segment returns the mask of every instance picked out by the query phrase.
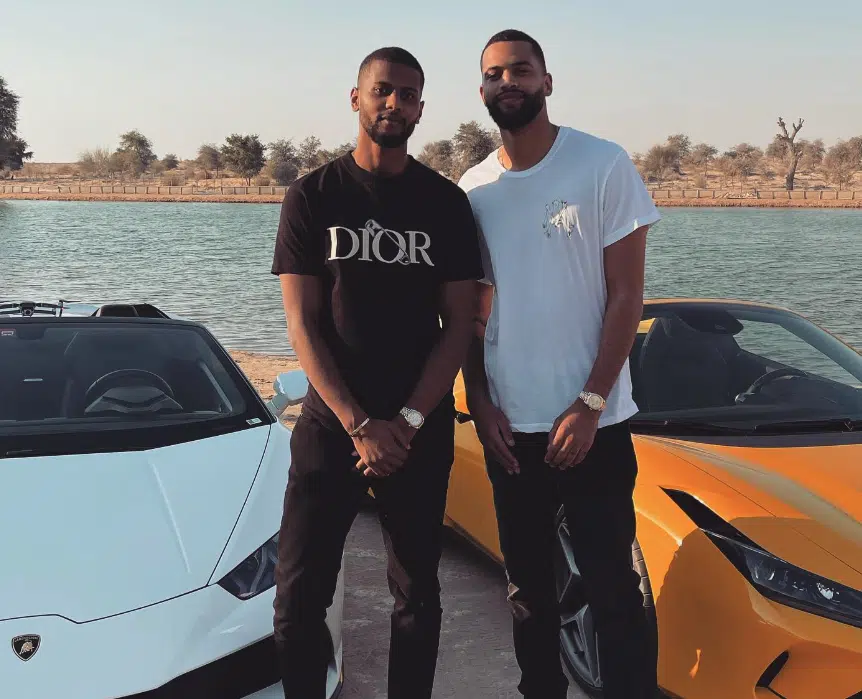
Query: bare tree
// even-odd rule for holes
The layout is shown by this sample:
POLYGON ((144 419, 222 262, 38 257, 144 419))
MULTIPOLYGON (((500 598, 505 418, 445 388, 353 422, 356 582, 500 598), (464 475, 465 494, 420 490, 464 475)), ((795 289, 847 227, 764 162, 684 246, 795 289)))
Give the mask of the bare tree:
POLYGON ((803 139, 798 143, 802 148, 802 155, 799 165, 801 172, 806 173, 812 173, 821 165, 826 152, 825 144, 821 137, 812 142, 803 139))
POLYGON ((451 140, 445 139, 434 141, 425 144, 417 159, 420 162, 439 173, 448 176, 452 169, 453 163, 453 145, 451 140))
POLYGON ((855 174, 862 166, 862 139, 856 138, 849 141, 840 141, 829 149, 823 160, 823 169, 828 182, 835 184, 840 190, 849 186, 855 174))
POLYGON ((471 167, 482 161, 487 157, 497 148, 493 132, 481 126, 476 120, 461 123, 451 140, 452 150, 452 167, 448 174, 450 178, 456 181, 471 167))
POLYGON ((784 147, 783 155, 788 167, 785 179, 785 186, 788 191, 792 191, 794 187, 795 174, 804 149, 802 144, 795 142, 796 137, 804 122, 801 117, 797 124, 792 124, 793 130, 791 135, 782 117, 778 118, 778 125, 781 130, 776 136, 776 141, 781 143, 784 147))
POLYGON ((672 179, 678 171, 679 159, 679 153, 673 145, 667 144, 658 144, 651 147, 641 160, 640 169, 642 175, 647 182, 654 181, 660 187, 663 181, 672 179))

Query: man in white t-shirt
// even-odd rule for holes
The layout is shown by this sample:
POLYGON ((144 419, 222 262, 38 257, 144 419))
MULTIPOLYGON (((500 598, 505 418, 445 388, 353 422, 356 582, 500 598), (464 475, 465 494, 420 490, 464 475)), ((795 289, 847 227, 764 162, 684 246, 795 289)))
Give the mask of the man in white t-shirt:
POLYGON ((599 637, 599 656, 605 699, 653 699, 657 692, 655 647, 631 557, 636 521, 632 496, 638 468, 628 421, 638 409, 632 398, 628 359, 642 311, 646 232, 661 217, 629 157, 619 145, 549 121, 546 102, 553 88, 541 47, 529 35, 509 29, 492 37, 483 51, 481 97, 501 132, 503 146, 464 174, 459 184, 468 193, 479 228, 484 261, 483 310, 464 374, 469 408, 485 451, 508 578, 515 650, 521 673, 520 692, 528 699, 563 699, 568 688, 559 657, 560 621, 552 564, 557 506, 564 505, 576 558, 599 637))

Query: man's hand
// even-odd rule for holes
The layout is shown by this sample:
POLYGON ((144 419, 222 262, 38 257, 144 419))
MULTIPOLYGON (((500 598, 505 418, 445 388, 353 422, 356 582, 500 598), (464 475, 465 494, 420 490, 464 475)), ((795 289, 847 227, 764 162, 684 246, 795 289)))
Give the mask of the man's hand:
POLYGON ((488 400, 482 400, 470 406, 470 413, 476 427, 477 435, 488 455, 503 466, 509 474, 516 474, 520 472, 519 464, 511 448, 514 444, 509 420, 501 410, 488 400))
POLYGON ((410 441, 404 431, 393 422, 381 420, 371 419, 353 439, 356 450, 353 454, 360 457, 355 468, 362 470, 365 475, 387 476, 394 472, 403 465, 407 458, 410 441))
POLYGON ((557 418, 549 434, 549 443, 545 459, 553 468, 565 469, 581 463, 592 446, 598 427, 600 413, 591 410, 581 402, 577 402, 557 418))

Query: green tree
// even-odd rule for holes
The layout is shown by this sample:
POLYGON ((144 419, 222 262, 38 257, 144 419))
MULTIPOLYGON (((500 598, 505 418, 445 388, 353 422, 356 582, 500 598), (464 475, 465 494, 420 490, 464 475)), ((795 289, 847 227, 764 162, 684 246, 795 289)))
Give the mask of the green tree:
POLYGON ((198 150, 196 161, 199 166, 203 169, 206 177, 210 171, 214 172, 217 179, 219 171, 223 168, 222 154, 214 144, 207 143, 200 146, 198 150))
POLYGON ((161 162, 165 170, 170 170, 177 169, 179 165, 179 160, 176 155, 171 153, 164 156, 161 162))
POLYGON ((26 142, 17 133, 19 96, 9 89, 4 78, 0 75, 0 170, 6 169, 13 171, 20 170, 23 166, 23 161, 32 159, 33 153, 26 142))
POLYGON ((261 142, 257 135, 247 135, 233 134, 226 138, 226 141, 220 150, 225 164, 229 169, 246 180, 247 185, 251 186, 251 178, 260 173, 266 163, 265 152, 266 148, 261 142))
POLYGON ((710 165, 718 154, 716 147, 706 143, 699 143, 692 148, 688 156, 687 161, 692 165, 702 170, 704 179, 706 179, 710 165))
POLYGON ((356 141, 355 137, 352 141, 342 143, 331 150, 323 149, 318 153, 318 163, 321 165, 336 159, 353 151, 356 147, 356 141))
POLYGON ((681 174, 681 166, 683 161, 688 158, 692 151, 691 139, 686 134, 675 134, 668 137, 666 143, 666 147, 673 157, 673 162, 672 166, 673 170, 676 174, 681 174))
POLYGON ((267 145, 269 156, 267 164, 267 169, 278 185, 286 186, 290 184, 298 177, 301 166, 300 158, 296 146, 291 139, 281 139, 267 145))
POLYGON ((755 173, 758 166, 764 155, 763 151, 759 148, 747 143, 741 143, 736 146, 725 153, 728 160, 724 170, 729 174, 740 177, 742 184, 744 184, 747 178, 755 173))
POLYGON ((298 146, 297 153, 301 170, 307 172, 313 170, 321 164, 321 143, 320 139, 313 135, 305 138, 298 146))
POLYGON ((147 171, 157 158, 152 148, 152 142, 138 130, 132 130, 120 135, 120 144, 116 152, 122 156, 123 169, 135 175, 140 175, 147 171))

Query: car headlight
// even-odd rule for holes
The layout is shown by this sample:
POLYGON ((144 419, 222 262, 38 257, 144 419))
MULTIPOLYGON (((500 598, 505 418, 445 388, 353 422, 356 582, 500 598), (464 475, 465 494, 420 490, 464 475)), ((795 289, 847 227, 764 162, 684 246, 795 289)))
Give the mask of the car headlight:
POLYGON ((862 629, 862 592, 802 569, 766 551, 695 498, 687 493, 678 490, 664 489, 668 494, 752 585, 765 597, 779 603, 862 629))
POLYGON ((862 629, 862 593, 851 588, 811 573, 777 557, 757 546, 742 542, 711 531, 704 531, 707 535, 760 593, 774 601, 857 627, 862 629))
POLYGON ((269 589, 275 585, 275 570, 277 562, 278 544, 278 533, 269 540, 218 581, 218 585, 241 600, 247 600, 269 589))

